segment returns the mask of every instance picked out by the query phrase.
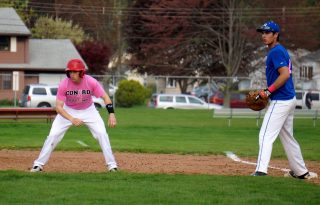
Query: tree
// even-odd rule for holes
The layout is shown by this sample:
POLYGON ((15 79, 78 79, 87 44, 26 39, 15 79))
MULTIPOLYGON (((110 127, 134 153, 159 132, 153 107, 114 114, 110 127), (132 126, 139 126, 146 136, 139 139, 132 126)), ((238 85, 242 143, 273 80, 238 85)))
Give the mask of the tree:
MULTIPOLYGON (((241 5, 243 1, 227 0, 229 1, 203 0, 189 0, 177 1, 161 0, 154 2, 137 1, 133 8, 136 10, 140 9, 137 16, 131 17, 128 21, 128 27, 135 24, 135 27, 129 28, 127 34, 129 48, 129 52, 133 53, 135 57, 132 66, 142 72, 146 72, 154 74, 177 75, 187 75, 191 76, 207 74, 212 75, 222 75, 231 78, 239 74, 239 70, 243 71, 248 71, 249 67, 244 65, 245 59, 249 60, 250 54, 247 49, 253 45, 245 42, 246 27, 242 21, 241 5)), ((231 86, 227 83, 225 91, 227 98, 231 86)), ((186 87, 183 81, 180 87, 182 92, 185 92, 186 87)), ((230 103, 227 99, 225 103, 230 103)), ((179 82, 181 79, 175 79, 179 82)))
POLYGON ((40 17, 36 22, 33 29, 32 28, 33 37, 36 38, 41 38, 62 39, 71 39, 72 43, 78 44, 82 42, 84 40, 88 38, 81 27, 77 25, 74 25, 72 21, 65 21, 59 18, 55 19, 51 17, 40 17))
POLYGON ((210 17, 216 21, 221 27, 216 28, 215 25, 210 24, 206 24, 195 22, 195 24, 201 29, 206 30, 200 34, 200 36, 205 35, 204 38, 210 47, 218 52, 219 59, 223 66, 225 72, 226 80, 226 84, 224 90, 225 97, 224 104, 225 107, 229 107, 230 101, 230 91, 232 88, 232 78, 239 75, 239 70, 243 61, 245 50, 246 44, 246 37, 244 34, 246 30, 246 26, 243 21, 243 17, 242 10, 243 6, 243 1, 235 0, 222 0, 218 2, 219 8, 218 12, 211 14, 210 13, 210 17), (211 36, 214 38, 207 38, 211 36), (205 34, 208 33, 209 35, 205 34))
POLYGON ((111 55, 111 47, 107 44, 96 41, 85 41, 80 44, 76 46, 80 54, 88 66, 89 68, 89 73, 93 74, 100 75, 106 74, 107 66, 108 66, 111 55))
POLYGON ((253 4, 256 11, 255 14, 252 19, 257 25, 261 25, 265 21, 273 20, 280 24, 281 29, 280 38, 281 43, 290 49, 304 48, 310 50, 317 50, 320 45, 320 29, 319 25, 320 17, 320 2, 317 0, 278 0, 273 2, 264 0, 255 0, 253 4))
MULTIPOLYGON (((150 2, 141 1, 137 1, 129 11, 139 14, 137 15, 129 15, 126 24, 126 37, 128 44, 128 50, 134 57, 131 66, 135 69, 142 73, 146 72, 150 74, 160 75, 183 76, 192 76, 201 74, 202 70, 210 69, 211 66, 218 63, 214 58, 206 53, 206 44, 200 43, 196 36, 189 17, 199 6, 200 1, 187 0, 181 1, 170 1, 166 0, 150 2)), ((182 92, 186 92, 188 82, 187 79, 175 78, 180 86, 182 92)))
MULTIPOLYGON (((39 2, 46 2, 45 7, 46 11, 54 18, 60 18, 68 20, 71 20, 75 23, 82 26, 86 32, 93 38, 99 41, 105 42, 111 45, 113 49, 118 49, 118 42, 114 40, 117 39, 117 36, 121 27, 122 26, 118 27, 118 24, 121 25, 121 20, 124 13, 120 11, 127 9, 126 8, 129 1, 130 2, 133 0, 94 0, 96 1, 88 0, 53 0, 49 3, 45 0, 39 0, 39 2)), ((41 5, 39 9, 39 4, 35 3, 30 6, 35 6, 34 10, 41 12, 41 5)))

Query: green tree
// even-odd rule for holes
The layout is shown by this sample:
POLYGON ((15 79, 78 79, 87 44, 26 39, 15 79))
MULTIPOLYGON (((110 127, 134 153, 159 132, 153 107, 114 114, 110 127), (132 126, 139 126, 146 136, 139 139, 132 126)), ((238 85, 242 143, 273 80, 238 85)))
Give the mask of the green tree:
POLYGON ((69 21, 65 21, 59 18, 55 19, 51 17, 40 17, 36 22, 33 29, 32 28, 33 37, 36 38, 41 38, 62 39, 71 39, 72 43, 78 44, 87 39, 89 39, 88 38, 82 28, 78 25, 74 24, 71 20, 69 21))

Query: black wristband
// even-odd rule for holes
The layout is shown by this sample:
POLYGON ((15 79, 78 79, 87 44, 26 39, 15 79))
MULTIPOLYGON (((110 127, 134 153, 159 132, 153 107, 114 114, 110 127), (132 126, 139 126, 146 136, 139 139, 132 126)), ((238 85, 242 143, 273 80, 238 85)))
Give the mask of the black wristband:
POLYGON ((107 103, 106 108, 109 114, 111 113, 115 113, 114 112, 113 104, 108 104, 107 103))

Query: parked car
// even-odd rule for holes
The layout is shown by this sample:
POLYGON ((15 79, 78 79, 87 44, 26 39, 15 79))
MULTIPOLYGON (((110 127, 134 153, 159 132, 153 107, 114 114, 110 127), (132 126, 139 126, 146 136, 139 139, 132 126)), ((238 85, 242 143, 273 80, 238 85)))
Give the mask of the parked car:
POLYGON ((221 106, 213 105, 214 104, 209 104, 205 102, 199 98, 194 96, 182 94, 153 94, 149 103, 149 107, 159 108, 166 109, 217 109, 221 108, 221 106))
POLYGON ((109 84, 109 90, 108 94, 110 97, 114 96, 115 93, 118 88, 119 87, 112 85, 114 84, 109 84))
POLYGON ((191 90, 191 95, 195 96, 205 101, 206 102, 208 102, 208 98, 213 95, 218 91, 218 87, 212 84, 207 84, 205 85, 200 86, 193 88, 192 92, 191 90))
POLYGON ((308 92, 311 92, 312 105, 312 109, 320 109, 320 91, 316 91, 300 90, 296 90, 296 98, 297 100, 296 109, 307 109, 306 102, 306 96, 308 92))
MULTIPOLYGON (((230 102, 230 108, 248 108, 247 104, 246 103, 246 94, 242 93, 231 93, 230 102)), ((209 102, 212 103, 220 105, 223 105, 224 101, 224 94, 221 92, 217 92, 217 93, 209 98, 209 102)))
MULTIPOLYGON (((28 84, 30 85, 26 85, 21 96, 19 100, 19 106, 22 107, 55 107, 56 103, 56 98, 58 87, 58 85, 35 84, 34 84, 28 84)), ((100 108, 101 107, 105 107, 105 104, 102 98, 97 98, 93 96, 93 101, 96 107, 100 108)))

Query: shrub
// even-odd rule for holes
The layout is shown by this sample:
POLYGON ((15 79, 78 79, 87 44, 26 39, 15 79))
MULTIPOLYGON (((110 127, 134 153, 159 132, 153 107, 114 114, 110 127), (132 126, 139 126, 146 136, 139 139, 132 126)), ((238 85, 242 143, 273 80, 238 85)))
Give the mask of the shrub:
POLYGON ((150 95, 150 90, 143 87, 139 82, 132 80, 122 80, 119 84, 118 88, 115 94, 116 98, 116 102, 118 106, 123 107, 131 107, 134 105, 139 105, 143 104, 148 95, 150 95))
POLYGON ((152 94, 152 93, 156 93, 157 91, 157 89, 156 84, 149 84, 145 87, 148 89, 148 93, 149 92, 147 97, 149 97, 150 98, 152 94))
MULTIPOLYGON (((4 99, 0 100, 0 106, 13 106, 14 105, 14 101, 12 100, 7 99, 4 99)), ((16 102, 16 105, 18 105, 18 99, 16 102)))

